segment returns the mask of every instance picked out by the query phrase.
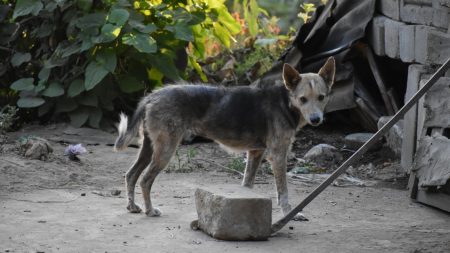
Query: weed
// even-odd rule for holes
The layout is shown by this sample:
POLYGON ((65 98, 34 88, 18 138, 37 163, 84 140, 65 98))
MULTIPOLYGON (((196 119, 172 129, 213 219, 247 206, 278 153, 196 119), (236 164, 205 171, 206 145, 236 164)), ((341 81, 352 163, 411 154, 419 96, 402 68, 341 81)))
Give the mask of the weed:
POLYGON ((246 164, 244 160, 240 157, 236 157, 232 159, 228 165, 229 168, 240 172, 244 172, 246 164))
POLYGON ((14 106, 6 105, 0 111, 0 133, 3 133, 7 131, 11 128, 15 121, 18 117, 16 115, 19 109, 14 106))

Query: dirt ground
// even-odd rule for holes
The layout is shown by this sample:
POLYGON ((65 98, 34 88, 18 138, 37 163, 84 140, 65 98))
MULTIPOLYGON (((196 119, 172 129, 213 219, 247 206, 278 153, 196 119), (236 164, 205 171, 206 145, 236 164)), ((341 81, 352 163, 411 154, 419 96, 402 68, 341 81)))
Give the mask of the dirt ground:
MULTIPOLYGON (((262 252, 450 252, 450 214, 410 201, 403 179, 395 174, 388 177, 376 177, 397 162, 384 148, 367 155, 360 164, 373 162, 378 174, 365 177, 359 173, 360 178, 371 183, 369 187, 329 187, 303 211, 309 222, 291 222, 266 242, 228 242, 216 240, 198 231, 190 230, 189 223, 196 218, 193 194, 196 187, 226 183, 239 185, 241 180, 238 174, 225 170, 222 166, 238 168, 243 155, 231 155, 224 152, 215 143, 199 143, 181 146, 166 172, 159 175, 153 187, 153 201, 163 212, 162 217, 150 218, 142 214, 127 213, 124 189, 124 173, 134 160, 138 149, 132 147, 123 152, 113 153, 111 145, 116 137, 112 134, 90 129, 74 129, 65 125, 29 126, 17 132, 9 133, 0 140, 0 252, 262 252), (40 136, 49 140, 54 150, 46 161, 26 159, 19 154, 17 140, 21 136, 40 136), (69 143, 84 143, 89 153, 80 156, 80 162, 71 161, 62 154, 69 143)), ((324 142, 341 148, 345 132, 333 131, 325 127, 317 130, 307 129, 300 133, 294 146, 294 158, 290 158, 290 167, 295 166, 295 157, 301 157, 309 147, 324 142)), ((273 220, 281 218, 281 210, 276 204, 274 180, 264 162, 262 172, 258 175, 254 191, 269 197, 273 200, 273 220)), ((297 204, 318 184, 289 178, 290 204, 297 204)), ((142 197, 137 186, 137 202, 142 204, 142 197)), ((330 161, 329 171, 341 161, 330 161)))

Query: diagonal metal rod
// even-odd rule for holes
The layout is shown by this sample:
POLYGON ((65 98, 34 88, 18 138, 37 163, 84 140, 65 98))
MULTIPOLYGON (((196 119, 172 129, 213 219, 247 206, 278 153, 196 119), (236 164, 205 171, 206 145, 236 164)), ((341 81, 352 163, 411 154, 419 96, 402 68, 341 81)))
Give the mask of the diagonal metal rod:
POLYGON ((314 199, 348 168, 352 163, 356 161, 374 144, 383 136, 385 135, 388 130, 404 116, 418 101, 437 81, 444 74, 446 70, 450 68, 450 57, 414 96, 380 129, 362 146, 336 170, 323 182, 315 189, 298 205, 293 209, 284 217, 272 225, 271 230, 272 234, 278 231, 288 223, 291 219, 314 199))

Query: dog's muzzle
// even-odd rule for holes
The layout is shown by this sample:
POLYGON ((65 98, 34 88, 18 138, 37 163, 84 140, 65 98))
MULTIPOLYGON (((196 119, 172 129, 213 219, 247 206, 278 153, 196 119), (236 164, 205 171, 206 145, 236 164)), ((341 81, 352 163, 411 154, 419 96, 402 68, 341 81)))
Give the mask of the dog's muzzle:
POLYGON ((311 124, 311 125, 315 126, 319 125, 322 121, 322 117, 319 116, 321 115, 316 114, 312 114, 309 119, 309 120, 311 124))

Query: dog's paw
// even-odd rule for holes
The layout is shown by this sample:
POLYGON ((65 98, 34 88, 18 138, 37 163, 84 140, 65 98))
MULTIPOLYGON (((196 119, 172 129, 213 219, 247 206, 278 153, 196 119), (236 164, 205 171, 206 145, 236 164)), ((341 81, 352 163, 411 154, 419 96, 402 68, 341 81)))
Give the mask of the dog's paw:
POLYGON ((157 208, 154 208, 150 209, 145 212, 148 217, 156 217, 161 216, 162 212, 157 208))
POLYGON ((293 219, 295 221, 310 221, 303 215, 304 214, 300 212, 296 214, 293 219))
POLYGON ((133 203, 129 203, 127 207, 127 210, 131 213, 140 213, 142 210, 139 206, 133 203))

